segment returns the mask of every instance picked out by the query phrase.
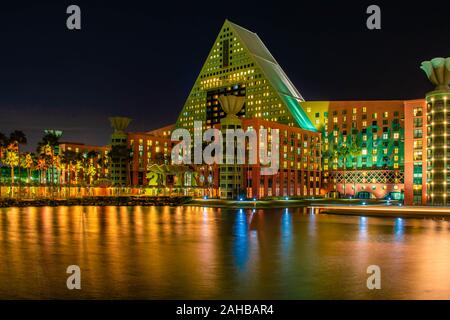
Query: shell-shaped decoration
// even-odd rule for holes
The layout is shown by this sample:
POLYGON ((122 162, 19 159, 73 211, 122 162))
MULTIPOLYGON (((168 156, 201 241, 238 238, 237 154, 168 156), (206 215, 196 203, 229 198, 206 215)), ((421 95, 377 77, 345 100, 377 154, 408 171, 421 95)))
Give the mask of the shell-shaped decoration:
POLYGON ((430 61, 425 61, 421 63, 421 68, 426 74, 429 80, 435 85, 436 85, 436 89, 447 89, 450 83, 450 57, 444 58, 439 57, 431 59, 430 61))
POLYGON ((222 95, 218 98, 223 110, 230 116, 236 116, 236 114, 240 112, 244 104, 245 98, 246 97, 240 96, 230 95, 224 96, 226 95, 222 95))
POLYGON ((131 119, 130 118, 122 117, 110 117, 109 119, 112 127, 114 128, 116 132, 122 132, 127 128, 131 121, 131 119))

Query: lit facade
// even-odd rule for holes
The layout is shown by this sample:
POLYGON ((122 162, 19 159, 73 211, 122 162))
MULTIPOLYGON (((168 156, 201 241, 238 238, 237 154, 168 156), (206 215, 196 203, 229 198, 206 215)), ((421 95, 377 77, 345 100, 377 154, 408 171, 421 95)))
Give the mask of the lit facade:
POLYGON ((427 203, 427 142, 427 108, 425 99, 418 99, 405 101, 405 148, 404 165, 405 187, 404 197, 406 204, 421 205, 427 203))
POLYGON ((300 104, 305 101, 258 36, 254 33, 226 20, 206 60, 179 116, 176 124, 176 128, 185 128, 194 133, 194 121, 201 121, 204 130, 212 127, 241 128, 253 127, 257 131, 261 127, 280 130, 280 156, 281 168, 275 176, 260 176, 260 165, 221 165, 216 180, 221 198, 231 199, 243 196, 250 197, 312 195, 320 195, 320 134, 311 122, 300 104), (236 115, 241 119, 231 125, 226 119, 226 113, 220 102, 220 96, 234 95, 245 98, 245 103, 236 115))
POLYGON ((312 102, 303 102, 302 105, 311 121, 322 134, 322 155, 323 185, 325 194, 334 191, 353 197, 396 197, 400 198, 404 188, 404 101, 314 101, 312 102))
POLYGON ((149 165, 156 164, 170 164, 171 150, 174 143, 170 138, 174 126, 172 125, 152 131, 139 133, 128 133, 127 138, 127 146, 130 152, 131 162, 128 183, 135 186, 140 185, 150 185, 149 177, 147 175, 149 165))
POLYGON ((237 116, 244 118, 257 118, 315 131, 314 127, 300 106, 303 98, 258 36, 254 33, 226 20, 202 68, 178 118, 176 126, 182 128, 193 129, 194 121, 202 121, 205 129, 220 123, 220 119, 225 118, 225 113, 219 103, 219 96, 223 94, 232 94, 245 97, 245 105, 237 116))
POLYGON ((110 161, 109 156, 110 146, 98 146, 86 145, 82 143, 66 142, 61 142, 59 146, 60 153, 63 158, 66 158, 64 162, 66 165, 65 169, 61 175, 62 183, 77 183, 80 181, 89 180, 97 182, 102 179, 110 179, 110 161), (70 151, 74 152, 74 156, 69 158, 66 151, 70 151))
POLYGON ((450 96, 450 58, 437 57, 430 60, 422 62, 421 68, 426 74, 431 83, 435 86, 434 90, 426 94, 427 114, 427 202, 434 205, 448 205, 450 201, 450 153, 448 148, 450 131, 450 111, 448 108, 448 100, 450 96))
POLYGON ((321 194, 321 146, 320 141, 321 137, 320 133, 261 119, 247 119, 243 121, 243 128, 246 130, 251 128, 258 133, 260 129, 264 128, 270 130, 278 129, 280 141, 279 150, 279 169, 276 175, 261 175, 260 165, 245 165, 242 167, 243 173, 243 179, 242 183, 248 198, 280 197, 303 196, 315 196, 321 194))
MULTIPOLYGON (((348 197, 390 199, 403 199, 406 205, 447 204, 447 185, 450 181, 450 167, 447 169, 446 139, 447 107, 448 85, 428 94, 426 99, 405 100, 357 101, 305 101, 257 35, 227 20, 222 27, 173 128, 186 128, 193 133, 194 121, 201 121, 203 130, 220 127, 226 113, 220 103, 220 96, 235 95, 245 98, 245 103, 237 115, 241 121, 238 127, 257 129, 261 128, 280 130, 280 170, 275 176, 261 176, 260 166, 245 164, 233 171, 234 186, 228 186, 227 169, 220 170, 219 166, 199 166, 195 169, 201 181, 209 181, 206 195, 218 197, 234 197, 242 195, 251 198, 327 195, 340 194, 348 197), (239 187, 242 191, 229 193, 229 188, 239 187)), ((131 184, 146 185, 145 170, 146 164, 157 161, 147 152, 149 136, 159 136, 159 144, 169 153, 172 146, 169 137, 145 133, 129 135, 129 146, 132 150, 131 184)))

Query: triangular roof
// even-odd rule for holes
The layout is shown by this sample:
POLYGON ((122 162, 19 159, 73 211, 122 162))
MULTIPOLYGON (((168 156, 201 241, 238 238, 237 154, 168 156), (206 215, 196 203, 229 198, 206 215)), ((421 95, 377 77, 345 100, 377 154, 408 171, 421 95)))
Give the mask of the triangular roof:
POLYGON ((285 94, 289 95, 297 99, 304 101, 303 98, 274 58, 257 34, 250 31, 228 20, 226 20, 234 29, 249 51, 258 63, 264 70, 269 79, 279 92, 285 94))
MULTIPOLYGON (((289 113, 297 126, 307 130, 317 131, 302 108, 300 104, 304 99, 285 73, 256 33, 254 33, 226 19, 221 30, 230 30, 245 50, 247 56, 259 69, 259 71, 271 86, 272 90, 278 97, 284 107, 289 113)), ((208 57, 214 56, 215 50, 217 44, 220 39, 220 33, 208 57)), ((196 83, 197 83, 204 73, 205 66, 204 65, 196 83)), ((183 111, 187 108, 185 104, 183 111)), ((184 116, 182 111, 180 117, 184 116)), ((208 58, 205 64, 209 61, 208 58)))

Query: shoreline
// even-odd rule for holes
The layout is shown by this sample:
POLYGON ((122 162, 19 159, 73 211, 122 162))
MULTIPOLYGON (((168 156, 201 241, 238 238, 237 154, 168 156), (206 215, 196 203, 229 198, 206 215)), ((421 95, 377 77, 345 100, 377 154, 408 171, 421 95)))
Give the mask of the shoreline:
POLYGON ((395 201, 389 202, 383 201, 356 199, 292 199, 286 200, 276 199, 252 201, 247 201, 211 199, 195 199, 185 196, 179 196, 175 197, 163 196, 156 197, 152 196, 95 196, 91 197, 60 199, 43 198, 37 199, 12 199, 8 198, 0 199, 0 208, 23 207, 43 207, 47 206, 51 207, 64 206, 191 206, 213 208, 238 209, 271 209, 304 208, 312 213, 355 216, 402 218, 429 218, 434 219, 439 218, 446 219, 450 219, 450 207, 403 206, 401 206, 395 201))
POLYGON ((433 219, 440 218, 450 220, 450 207, 412 206, 400 206, 397 201, 391 201, 389 205, 386 201, 357 199, 350 200, 323 199, 280 200, 260 201, 256 201, 256 207, 254 201, 227 201, 226 206, 224 201, 210 199, 212 200, 195 200, 184 205, 187 206, 193 206, 217 208, 244 209, 275 209, 298 208, 306 208, 311 210, 315 213, 334 215, 338 215, 374 217, 399 218, 433 219), (366 201, 366 204, 361 204, 366 201))
POLYGON ((52 207, 61 206, 180 206, 192 200, 192 198, 183 196, 175 197, 162 196, 158 197, 142 196, 95 196, 91 197, 74 198, 64 199, 53 199, 49 198, 31 199, 0 199, 0 208, 19 207, 41 207, 48 206, 52 207))

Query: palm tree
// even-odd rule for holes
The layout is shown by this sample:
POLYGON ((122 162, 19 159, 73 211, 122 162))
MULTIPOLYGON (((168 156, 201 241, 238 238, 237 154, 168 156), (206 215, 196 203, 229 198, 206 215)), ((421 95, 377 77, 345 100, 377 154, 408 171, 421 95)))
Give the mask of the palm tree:
POLYGON ((85 159, 86 157, 84 172, 86 177, 88 177, 88 184, 92 186, 93 179, 97 172, 95 165, 97 161, 99 155, 97 151, 91 150, 93 151, 90 151, 85 154, 85 159))
POLYGON ((42 139, 38 144, 37 150, 40 154, 44 150, 46 155, 50 157, 50 163, 52 171, 51 173, 52 187, 54 183, 54 177, 55 169, 54 164, 56 160, 54 157, 55 155, 55 148, 60 145, 59 144, 59 140, 61 135, 60 133, 56 131, 48 130, 45 134, 42 139))
MULTIPOLYGON (((354 167, 352 168, 356 171, 357 169, 357 157, 359 157, 360 156, 362 152, 362 148, 359 145, 356 140, 354 141, 353 141, 350 147, 349 152, 352 158, 353 165, 354 167)), ((354 197, 356 197, 356 176, 357 178, 356 172, 353 173, 353 183, 354 197)))
POLYGON ((39 182, 41 185, 43 181, 42 177, 46 175, 46 172, 48 168, 48 163, 45 155, 39 155, 39 158, 37 159, 36 168, 39 172, 39 182))
MULTIPOLYGON (((4 156, 5 149, 8 143, 8 138, 4 134, 0 132, 0 161, 3 161, 5 154, 4 156)), ((0 198, 1 196, 1 190, 2 180, 1 182, 2 177, 1 170, 0 172, 0 198)), ((0 171, 1 169, 1 163, 0 165, 0 171)))
POLYGON ((33 157, 33 154, 29 152, 27 152, 23 158, 21 160, 21 167, 23 167, 27 172, 27 183, 30 183, 32 171, 35 165, 35 161, 33 157))
POLYGON ((343 193, 345 197, 346 191, 346 166, 347 158, 350 154, 349 148, 345 145, 342 145, 337 151, 336 149, 338 159, 343 161, 343 193))
POLYGON ((65 179, 65 181, 66 185, 68 182, 69 190, 69 198, 71 193, 72 178, 72 174, 76 175, 76 168, 75 168, 77 161, 79 161, 81 156, 80 154, 72 150, 67 150, 63 153, 62 157, 62 161, 67 167, 67 177, 68 175, 67 183, 65 179))
MULTIPOLYGON (((18 159, 19 157, 19 164, 20 162, 20 145, 23 145, 27 143, 27 139, 26 136, 23 131, 18 130, 14 130, 14 131, 10 133, 9 139, 9 143, 14 145, 17 149, 18 159)), ((21 175, 20 170, 20 166, 18 166, 19 186, 20 189, 20 179, 21 175)))
POLYGON ((19 166, 19 160, 18 151, 14 148, 10 146, 10 147, 7 148, 4 159, 4 163, 8 166, 10 167, 11 173, 11 196, 13 196, 14 178, 14 168, 18 166, 19 166))

